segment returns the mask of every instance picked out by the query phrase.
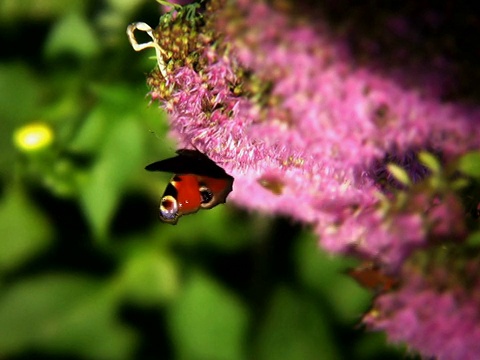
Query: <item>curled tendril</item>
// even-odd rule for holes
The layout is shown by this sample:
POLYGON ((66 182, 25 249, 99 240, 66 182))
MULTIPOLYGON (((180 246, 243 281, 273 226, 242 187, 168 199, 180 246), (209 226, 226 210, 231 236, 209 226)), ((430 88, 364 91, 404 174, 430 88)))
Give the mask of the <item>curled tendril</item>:
POLYGON ((147 48, 154 48, 156 52, 157 63, 160 71, 163 77, 167 78, 166 65, 162 55, 166 55, 166 51, 161 48, 156 39, 153 33, 153 29, 147 24, 143 22, 137 22, 130 24, 127 28, 127 34, 132 47, 136 51, 141 51, 147 48), (135 30, 146 32, 152 40, 148 42, 139 44, 136 39, 134 34, 135 30))
MULTIPOLYGON (((127 28, 127 34, 132 47, 136 51, 141 51, 147 48, 154 48, 156 52, 157 63, 160 71, 163 77, 167 78, 167 72, 164 57, 167 53, 159 44, 157 39, 154 34, 154 30, 147 24, 143 22, 137 22, 130 24, 127 28), (138 43, 134 33, 136 30, 146 32, 153 41, 142 43, 138 43)), ((176 4, 174 4, 164 0, 157 0, 161 5, 173 7, 172 10, 162 16, 159 21, 167 23, 170 22, 176 16, 183 17, 193 25, 194 27, 197 19, 203 16, 196 11, 200 8, 200 3, 195 3, 183 6, 176 4)))

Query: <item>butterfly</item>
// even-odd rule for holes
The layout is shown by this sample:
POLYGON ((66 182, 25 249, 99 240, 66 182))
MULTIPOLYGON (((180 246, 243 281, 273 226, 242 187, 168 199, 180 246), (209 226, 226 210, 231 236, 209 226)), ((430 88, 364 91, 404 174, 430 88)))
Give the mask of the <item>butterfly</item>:
POLYGON ((167 186, 160 202, 159 213, 159 217, 161 221, 175 225, 180 217, 184 215, 196 213, 199 209, 210 209, 221 203, 225 203, 227 197, 232 190, 234 178, 225 172, 225 170, 219 166, 206 155, 197 150, 181 149, 176 151, 177 156, 152 163, 144 168, 149 171, 157 171, 175 173, 167 186))

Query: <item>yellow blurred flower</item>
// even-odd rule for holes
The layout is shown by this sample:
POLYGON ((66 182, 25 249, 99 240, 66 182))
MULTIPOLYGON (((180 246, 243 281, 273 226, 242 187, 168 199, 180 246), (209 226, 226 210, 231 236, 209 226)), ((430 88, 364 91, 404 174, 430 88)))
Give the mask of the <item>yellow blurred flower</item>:
POLYGON ((44 123, 31 123, 17 129, 14 133, 13 138, 15 144, 17 148, 23 151, 28 152, 37 151, 49 147, 53 141, 54 137, 54 133, 50 126, 44 123))

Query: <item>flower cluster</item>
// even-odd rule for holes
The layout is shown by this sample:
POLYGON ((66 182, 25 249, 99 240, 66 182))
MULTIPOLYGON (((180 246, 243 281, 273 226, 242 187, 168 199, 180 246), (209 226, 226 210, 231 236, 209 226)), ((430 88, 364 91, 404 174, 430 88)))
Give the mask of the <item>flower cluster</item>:
POLYGON ((427 357, 436 357, 440 359, 477 359, 480 352, 480 280, 478 276, 478 257, 462 264, 463 274, 456 273, 456 265, 448 261, 441 265, 430 263, 429 276, 425 277, 418 271, 418 267, 406 266, 403 270, 403 277, 409 279, 396 292, 388 293, 377 298, 371 311, 364 316, 364 323, 376 330, 383 330, 387 332, 391 341, 398 342, 406 342, 410 348, 420 352, 427 357), (448 272, 444 265, 449 265, 448 272))
MULTIPOLYGON (((262 2, 239 0, 233 5, 214 0, 208 3, 204 13, 195 17, 188 16, 185 7, 172 13, 151 34, 159 59, 159 69, 153 71, 148 80, 152 98, 160 101, 170 116, 172 133, 183 147, 194 147, 205 153, 236 179, 230 199, 239 206, 284 215, 313 226, 323 247, 332 252, 353 254, 377 262, 386 271, 400 277, 402 265, 415 251, 452 238, 462 241, 466 237, 462 204, 451 191, 420 184, 430 171, 417 157, 418 151, 427 150, 438 155, 447 164, 469 150, 480 148, 480 109, 440 101, 442 76, 426 70, 422 80, 427 84, 418 84, 415 73, 401 75, 413 86, 407 87, 398 83, 399 73, 358 65, 345 40, 332 33, 324 22, 289 16, 287 12, 262 2), (394 182, 386 167, 386 162, 395 162, 403 167, 414 184, 413 191, 396 193, 394 182)), ((411 341, 416 331, 423 331, 431 325, 428 312, 421 316, 413 309, 410 315, 418 318, 416 328, 406 335, 395 332, 391 326, 402 316, 370 317, 367 322, 379 325, 371 327, 387 330, 393 341, 407 341, 415 348, 428 354, 437 354, 411 341)), ((379 312, 394 313, 419 299, 406 297, 420 288, 413 278, 398 291, 378 298, 379 312)), ((454 299, 426 289, 422 294, 432 300, 438 295, 442 311, 448 312, 454 299)), ((428 333, 439 341, 445 333, 428 333)))

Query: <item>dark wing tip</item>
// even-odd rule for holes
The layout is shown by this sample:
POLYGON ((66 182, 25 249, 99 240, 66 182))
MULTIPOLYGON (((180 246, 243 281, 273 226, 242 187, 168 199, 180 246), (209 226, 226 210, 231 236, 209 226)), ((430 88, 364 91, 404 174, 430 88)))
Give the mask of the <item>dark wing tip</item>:
POLYGON ((144 167, 148 171, 157 171, 174 173, 179 174, 193 174, 203 176, 207 176, 215 178, 223 178, 234 179, 229 175, 225 171, 206 155, 197 150, 183 149, 176 150, 177 156, 152 163, 144 167))
POLYGON ((146 166, 145 169, 145 170, 150 171, 163 171, 159 168, 161 168, 161 161, 157 161, 157 162, 152 163, 146 166))

